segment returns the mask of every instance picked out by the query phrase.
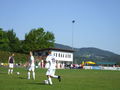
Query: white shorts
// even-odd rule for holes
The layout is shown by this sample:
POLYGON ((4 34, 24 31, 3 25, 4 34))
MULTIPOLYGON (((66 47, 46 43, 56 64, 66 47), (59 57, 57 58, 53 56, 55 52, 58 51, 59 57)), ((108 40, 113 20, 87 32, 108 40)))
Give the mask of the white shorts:
POLYGON ((49 67, 49 63, 46 63, 45 66, 46 69, 50 68, 49 67))
POLYGON ((46 75, 53 76, 55 75, 55 69, 48 69, 46 73, 46 75))
POLYGON ((14 66, 14 64, 13 63, 9 63, 9 68, 13 68, 14 66))
POLYGON ((28 68, 29 71, 34 71, 35 70, 35 66, 31 66, 29 67, 28 68))

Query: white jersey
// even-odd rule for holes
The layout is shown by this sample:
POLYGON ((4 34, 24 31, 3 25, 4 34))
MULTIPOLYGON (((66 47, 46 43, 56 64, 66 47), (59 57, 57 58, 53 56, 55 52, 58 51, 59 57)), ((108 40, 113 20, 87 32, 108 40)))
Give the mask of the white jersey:
POLYGON ((50 54, 50 55, 47 56, 46 61, 49 65, 48 68, 49 69, 56 69, 56 60, 54 56, 50 54))
POLYGON ((32 56, 30 56, 30 61, 29 59, 30 66, 35 66, 34 59, 34 57, 32 56))

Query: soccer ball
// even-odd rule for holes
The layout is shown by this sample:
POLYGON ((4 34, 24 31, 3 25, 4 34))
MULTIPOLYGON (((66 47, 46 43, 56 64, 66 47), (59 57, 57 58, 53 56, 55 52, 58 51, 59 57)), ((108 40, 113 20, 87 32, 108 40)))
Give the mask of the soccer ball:
POLYGON ((17 72, 17 75, 21 74, 19 73, 21 72, 17 72))
POLYGON ((48 80, 44 80, 45 85, 46 84, 50 84, 48 82, 48 80))

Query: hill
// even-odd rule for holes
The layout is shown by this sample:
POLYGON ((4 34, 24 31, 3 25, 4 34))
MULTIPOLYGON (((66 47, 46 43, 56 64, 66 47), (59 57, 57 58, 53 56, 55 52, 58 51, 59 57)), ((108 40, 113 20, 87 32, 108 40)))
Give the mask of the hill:
MULTIPOLYGON (((87 61, 102 62, 113 62, 119 64, 120 64, 120 55, 114 53, 109 51, 103 50, 97 48, 91 47, 87 47, 89 48, 74 48, 74 63, 78 63, 78 64, 82 62, 83 61, 87 61)), ((28 56, 25 54, 23 54, 15 53, 15 56, 16 62, 19 62, 17 63, 22 62, 22 63, 26 62, 28 56)), ((0 62, 7 62, 8 58, 10 54, 10 52, 4 51, 0 51, 0 62)), ((55 43, 55 48, 58 48, 70 50, 73 49, 69 46, 55 43)))
MULTIPOLYGON (((74 63, 81 63, 83 61, 88 61, 103 62, 111 62, 120 63, 120 55, 116 54, 112 52, 100 49, 92 47, 87 47, 89 48, 74 48, 74 52, 75 50, 74 55, 74 63)), ((72 49, 70 46, 59 44, 56 43, 55 46, 55 48, 70 49, 72 49)))

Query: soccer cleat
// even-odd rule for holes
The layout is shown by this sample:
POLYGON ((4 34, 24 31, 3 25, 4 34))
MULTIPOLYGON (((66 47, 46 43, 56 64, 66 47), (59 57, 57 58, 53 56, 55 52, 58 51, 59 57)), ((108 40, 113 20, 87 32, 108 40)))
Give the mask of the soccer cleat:
POLYGON ((60 83, 61 81, 61 76, 58 76, 58 79, 60 83))

